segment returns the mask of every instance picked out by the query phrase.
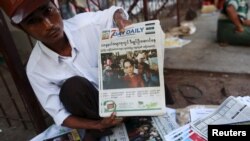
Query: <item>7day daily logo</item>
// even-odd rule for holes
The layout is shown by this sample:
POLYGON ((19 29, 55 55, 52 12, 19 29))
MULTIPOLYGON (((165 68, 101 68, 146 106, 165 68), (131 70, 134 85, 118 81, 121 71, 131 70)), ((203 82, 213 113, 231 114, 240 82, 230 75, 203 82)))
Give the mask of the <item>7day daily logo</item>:
POLYGON ((115 37, 119 36, 117 37, 123 36, 136 35, 134 34, 142 33, 144 31, 144 27, 139 27, 141 28, 136 28, 126 29, 124 33, 120 32, 116 30, 112 30, 111 33, 111 38, 115 37))

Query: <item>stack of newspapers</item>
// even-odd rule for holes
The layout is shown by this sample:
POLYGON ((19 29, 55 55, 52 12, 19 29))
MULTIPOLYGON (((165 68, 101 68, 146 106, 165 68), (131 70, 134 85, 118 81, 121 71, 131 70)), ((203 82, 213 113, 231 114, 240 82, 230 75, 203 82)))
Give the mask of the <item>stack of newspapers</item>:
POLYGON ((146 140, 155 141, 208 141, 208 125, 250 125, 250 97, 248 96, 240 97, 236 97, 230 96, 222 103, 216 108, 212 110, 204 116, 205 115, 200 115, 200 117, 195 120, 188 123, 182 126, 177 124, 174 110, 167 108, 165 114, 161 116, 141 117, 133 118, 132 127, 130 122, 126 122, 120 126, 113 128, 114 134, 105 138, 105 141, 121 140, 126 141, 142 141, 146 140))
POLYGON ((211 113, 204 117, 198 118, 198 119, 176 129, 164 136, 165 141, 194 141, 192 140, 199 141, 204 141, 208 140, 208 125, 249 125, 250 123, 250 98, 249 96, 241 97, 237 97, 229 96, 222 104, 218 105, 220 106, 211 112, 211 113))
POLYGON ((250 97, 248 96, 240 97, 236 97, 230 96, 212 113, 204 118, 199 119, 193 122, 191 122, 191 126, 194 131, 200 134, 203 138, 207 139, 208 135, 208 125, 227 125, 225 124, 232 125, 240 125, 249 124, 250 122, 250 97))
POLYGON ((165 95, 163 71, 164 39, 165 35, 161 28, 159 20, 150 21, 133 24, 125 28, 125 32, 119 32, 118 28, 107 29, 102 31, 99 52, 99 113, 101 117, 107 117, 111 115, 111 113, 116 112, 116 115, 121 117, 128 116, 150 116, 163 115, 165 106, 165 95))

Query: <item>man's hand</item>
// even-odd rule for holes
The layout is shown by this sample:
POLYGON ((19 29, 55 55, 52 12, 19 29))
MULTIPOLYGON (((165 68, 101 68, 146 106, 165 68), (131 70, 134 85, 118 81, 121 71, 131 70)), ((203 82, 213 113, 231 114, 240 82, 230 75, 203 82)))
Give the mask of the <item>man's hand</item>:
POLYGON ((244 20, 243 23, 243 25, 248 26, 250 26, 250 20, 244 20))
POLYGON ((132 22, 126 19, 126 16, 124 12, 122 11, 124 10, 118 9, 114 14, 113 18, 116 25, 119 29, 120 32, 124 32, 125 31, 125 27, 132 24, 132 22))
POLYGON ((238 32, 244 32, 244 30, 243 26, 236 26, 236 27, 235 31, 238 32))
POLYGON ((123 119, 121 118, 117 118, 115 113, 112 113, 110 117, 104 118, 100 121, 100 128, 101 130, 107 128, 117 125, 121 124, 123 121, 123 119))

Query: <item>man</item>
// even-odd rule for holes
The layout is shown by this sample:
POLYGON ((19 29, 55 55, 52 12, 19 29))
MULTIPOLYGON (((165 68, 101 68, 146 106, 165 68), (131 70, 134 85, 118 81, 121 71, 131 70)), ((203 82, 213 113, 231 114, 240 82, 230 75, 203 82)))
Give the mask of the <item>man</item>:
POLYGON ((52 116, 56 124, 79 129, 86 129, 85 140, 97 140, 103 136, 111 134, 110 127, 120 124, 122 120, 117 118, 114 112, 110 117, 104 118, 99 117, 98 106, 98 59, 98 48, 102 29, 118 26, 122 31, 126 25, 131 24, 123 10, 117 7, 112 7, 106 10, 94 13, 92 12, 80 14, 70 19, 63 21, 59 11, 52 0, 20 0, 12 1, 0 0, 0 6, 10 18, 12 24, 27 33, 38 41, 32 51, 26 68, 28 77, 34 91, 43 108, 52 116))
POLYGON ((246 0, 227 0, 224 4, 224 6, 222 10, 222 14, 219 19, 218 22, 217 38, 220 43, 226 43, 234 45, 250 45, 249 39, 250 35, 250 21, 247 16, 248 12, 248 4, 246 0))
POLYGON ((234 29, 238 32, 243 32, 244 30, 243 26, 246 25, 246 26, 250 26, 250 22, 247 18, 248 10, 248 5, 246 0, 227 0, 225 4, 224 5, 223 13, 227 15, 229 19, 233 22, 236 28, 234 29))

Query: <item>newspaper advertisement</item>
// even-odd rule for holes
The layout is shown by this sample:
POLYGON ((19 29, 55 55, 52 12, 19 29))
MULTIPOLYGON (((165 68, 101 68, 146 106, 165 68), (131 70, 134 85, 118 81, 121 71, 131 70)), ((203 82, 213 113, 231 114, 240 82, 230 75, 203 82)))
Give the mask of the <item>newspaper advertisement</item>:
POLYGON ((164 34, 161 28, 159 20, 155 20, 133 24, 125 28, 125 32, 121 33, 117 28, 108 29, 102 31, 100 48, 99 52, 99 112, 101 117, 108 117, 112 112, 116 112, 117 116, 143 116, 164 115, 165 99, 164 78, 163 74, 164 34))
POLYGON ((231 124, 243 123, 249 121, 250 121, 250 108, 247 104, 242 102, 238 99, 232 96, 229 96, 215 111, 206 117, 201 119, 199 119, 193 122, 191 122, 191 125, 193 129, 194 130, 200 134, 205 138, 207 138, 207 135, 208 125, 212 125, 231 124))

